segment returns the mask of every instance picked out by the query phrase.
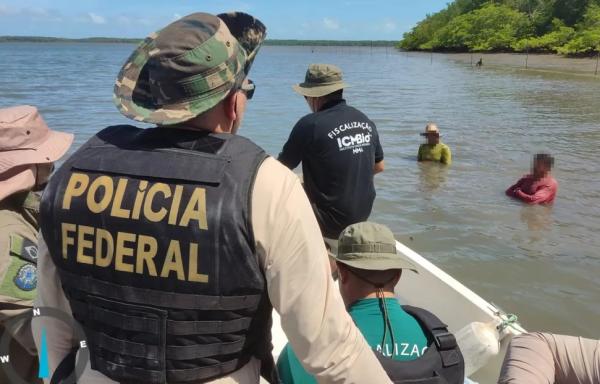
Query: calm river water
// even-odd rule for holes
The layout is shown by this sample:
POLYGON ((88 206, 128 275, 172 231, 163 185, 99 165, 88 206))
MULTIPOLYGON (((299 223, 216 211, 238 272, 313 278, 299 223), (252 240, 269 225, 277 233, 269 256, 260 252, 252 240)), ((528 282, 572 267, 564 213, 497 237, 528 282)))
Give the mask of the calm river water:
MULTIPOLYGON (((600 130, 600 79, 572 76, 487 68, 476 70, 441 55, 407 54, 388 49, 348 48, 263 47, 250 75, 258 85, 254 100, 250 102, 242 132, 276 156, 295 122, 309 111, 303 99, 291 90, 292 83, 301 81, 309 62, 324 62, 340 65, 351 87, 347 91, 348 102, 364 111, 378 125, 386 157, 386 171, 376 178, 378 194, 371 220, 388 224, 400 240, 449 272, 483 297, 518 315, 525 328, 600 338, 600 182, 599 178, 600 130), (533 152, 550 151, 556 158, 555 176, 561 185, 554 207, 528 207, 504 197, 503 190, 529 169, 533 152), (416 152, 422 138, 418 135, 428 121, 438 122, 444 140, 453 150, 454 164, 448 169, 431 164, 417 165, 416 152)), ((27 103, 38 106, 51 127, 76 134, 76 147, 104 126, 129 122, 112 106, 111 95, 116 74, 134 46, 114 44, 7 44, 0 44, 0 107, 27 103)))

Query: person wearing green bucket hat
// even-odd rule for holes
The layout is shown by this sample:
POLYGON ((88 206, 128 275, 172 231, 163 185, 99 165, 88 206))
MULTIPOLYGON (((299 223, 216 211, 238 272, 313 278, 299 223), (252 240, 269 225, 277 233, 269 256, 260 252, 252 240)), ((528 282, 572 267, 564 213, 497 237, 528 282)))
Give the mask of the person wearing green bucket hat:
MULTIPOLYGON (((130 125, 111 126, 94 135, 52 177, 41 203, 41 240, 38 270, 38 303, 70 314, 84 329, 90 362, 78 371, 81 355, 73 372, 80 383, 257 383, 260 374, 271 383, 279 382, 271 353, 271 308, 278 310, 286 334, 307 366, 326 382, 365 382, 369 377, 385 384, 387 377, 349 317, 344 315, 343 301, 335 292, 319 228, 297 177, 251 141, 236 135, 255 85, 246 77, 266 33, 266 27, 254 17, 240 12, 215 15, 197 12, 177 20, 144 40, 125 63, 115 83, 114 100, 120 112, 133 120, 157 125, 144 130, 130 125)), ((43 318, 35 318, 33 329, 46 330, 44 344, 54 382, 70 374, 69 365, 75 358, 71 349, 72 331, 43 318)))
POLYGON ((303 83, 292 86, 294 90, 305 98, 312 112, 299 120, 292 130, 278 158, 284 164, 291 169, 296 168, 301 162, 305 189, 313 208, 331 255, 335 254, 337 238, 343 229, 350 224, 367 220, 371 212, 375 196, 374 175, 384 170, 384 155, 376 125, 362 112, 346 103, 343 97, 343 90, 349 86, 343 81, 341 68, 331 64, 310 64, 303 83))
MULTIPOLYGON (((421 308, 400 305, 394 294, 394 290, 404 271, 419 273, 418 269, 408 256, 398 251, 393 233, 385 225, 369 222, 361 222, 347 227, 340 236, 336 258, 339 275, 339 290, 351 316, 371 347, 376 351, 382 365, 393 382, 446 383, 455 384, 462 383, 464 378, 464 364, 460 352, 452 335, 448 334, 446 326, 433 314, 421 308), (444 338, 439 346, 433 341, 440 337, 444 338), (441 375, 445 381, 439 381, 441 375)), ((315 379, 302 368, 292 348, 288 344, 278 359, 278 369, 284 384, 301 383, 309 384, 316 383, 315 379)))

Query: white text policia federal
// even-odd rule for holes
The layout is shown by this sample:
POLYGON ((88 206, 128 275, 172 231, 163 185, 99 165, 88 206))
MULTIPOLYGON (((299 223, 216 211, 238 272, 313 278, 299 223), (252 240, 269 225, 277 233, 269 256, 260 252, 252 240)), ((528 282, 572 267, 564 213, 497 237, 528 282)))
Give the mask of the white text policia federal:
MULTIPOLYGON (((197 225, 200 230, 208 230, 206 210, 206 189, 198 187, 194 189, 188 201, 182 204, 183 186, 120 178, 115 181, 109 176, 101 176, 90 182, 90 177, 82 173, 72 173, 62 201, 62 210, 69 210, 74 199, 85 198, 85 205, 91 214, 98 214, 106 212, 113 217, 131 220, 142 220, 156 223, 165 221, 170 225, 186 228, 190 225, 197 225), (129 183, 136 183, 136 195, 132 207, 123 207, 123 199, 129 183), (164 202, 162 206, 154 203, 160 201, 164 202)), ((106 229, 68 223, 61 223, 62 257, 67 260, 70 247, 76 247, 76 262, 106 268, 110 267, 122 272, 142 274, 154 277, 169 278, 173 272, 178 280, 203 283, 208 283, 208 275, 199 273, 198 256, 199 248, 197 243, 181 244, 179 240, 173 239, 169 241, 163 265, 156 265, 155 260, 159 244, 155 237, 135 233, 121 232, 113 234, 106 229), (188 252, 188 265, 184 266, 182 252, 188 252)))

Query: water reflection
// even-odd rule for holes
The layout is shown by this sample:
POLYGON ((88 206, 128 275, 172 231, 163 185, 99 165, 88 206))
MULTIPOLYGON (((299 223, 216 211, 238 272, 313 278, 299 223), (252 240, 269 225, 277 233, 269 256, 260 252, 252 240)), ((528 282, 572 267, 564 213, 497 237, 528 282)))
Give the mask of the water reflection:
POLYGON ((419 173, 419 181, 420 179, 419 190, 422 192, 430 193, 436 191, 446 183, 447 178, 448 166, 435 162, 420 162, 418 164, 420 172, 419 173))
POLYGON ((546 234, 553 228, 554 220, 552 213, 552 205, 534 205, 532 206, 525 206, 521 209, 520 216, 522 222, 527 225, 530 242, 537 242, 541 240, 545 240, 547 238, 546 234))

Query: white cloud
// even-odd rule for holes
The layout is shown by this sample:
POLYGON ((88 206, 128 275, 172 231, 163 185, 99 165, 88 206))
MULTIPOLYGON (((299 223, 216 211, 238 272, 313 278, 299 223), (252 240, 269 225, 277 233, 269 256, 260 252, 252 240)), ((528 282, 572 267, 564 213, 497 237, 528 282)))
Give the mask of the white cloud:
POLYGON ((175 13, 173 16, 173 20, 177 20, 182 18, 182 17, 179 13, 175 13))
POLYGON ((90 12, 89 11, 88 15, 92 23, 97 24, 104 24, 106 23, 106 19, 103 16, 90 12))
POLYGON ((392 32, 396 30, 397 28, 397 26, 395 22, 391 21, 385 21, 383 25, 383 30, 387 32, 392 32))
POLYGON ((334 30, 338 30, 340 27, 339 22, 333 19, 327 17, 323 19, 323 26, 327 29, 334 30))

